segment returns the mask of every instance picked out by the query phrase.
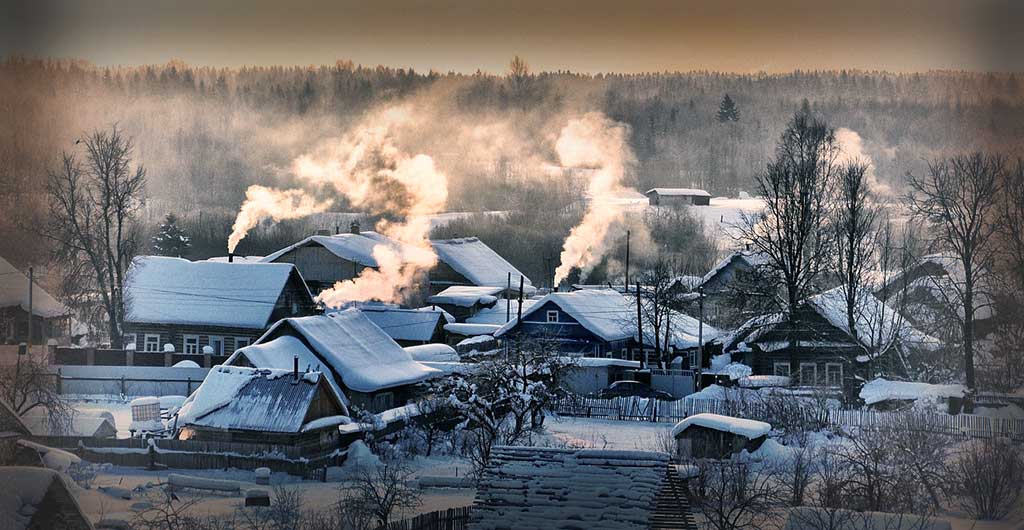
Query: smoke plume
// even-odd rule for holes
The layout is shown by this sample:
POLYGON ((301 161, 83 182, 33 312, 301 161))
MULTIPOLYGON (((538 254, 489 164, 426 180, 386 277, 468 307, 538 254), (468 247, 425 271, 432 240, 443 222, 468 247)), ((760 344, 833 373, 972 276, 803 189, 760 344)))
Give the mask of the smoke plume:
POLYGON ((311 185, 331 187, 350 202, 352 206, 383 217, 375 229, 395 242, 381 242, 371 251, 378 264, 378 269, 365 269, 356 279, 339 282, 319 295, 318 300, 328 306, 337 307, 353 301, 377 300, 387 302, 398 302, 423 274, 438 262, 429 242, 430 216, 444 210, 448 193, 447 176, 435 166, 433 158, 424 154, 409 155, 400 142, 403 131, 417 123, 418 117, 413 106, 403 105, 388 108, 370 116, 342 138, 326 143, 315 152, 300 156, 293 163, 293 174, 311 185))
POLYGON ((865 174, 865 180, 869 190, 878 197, 889 197, 893 192, 889 185, 880 181, 876 175, 871 157, 864 151, 863 140, 857 132, 847 128, 838 128, 835 133, 836 139, 840 148, 840 153, 837 162, 841 164, 856 162, 868 164, 865 174))
POLYGON ((251 185, 246 192, 246 198, 241 207, 232 228, 232 232, 229 237, 227 247, 229 253, 233 253, 239 242, 246 237, 247 233, 262 220, 270 218, 275 221, 298 218, 325 211, 331 206, 331 201, 318 201, 301 189, 278 190, 260 185, 251 185))
POLYGON ((592 112, 570 120, 562 130, 555 144, 555 149, 563 167, 590 170, 587 188, 588 206, 581 223, 572 229, 564 244, 554 279, 556 285, 566 278, 573 268, 579 268, 584 275, 588 274, 609 249, 609 229, 623 218, 623 207, 614 200, 614 194, 623 190, 622 181, 627 163, 635 159, 627 143, 628 129, 626 125, 611 120, 600 113, 592 112))

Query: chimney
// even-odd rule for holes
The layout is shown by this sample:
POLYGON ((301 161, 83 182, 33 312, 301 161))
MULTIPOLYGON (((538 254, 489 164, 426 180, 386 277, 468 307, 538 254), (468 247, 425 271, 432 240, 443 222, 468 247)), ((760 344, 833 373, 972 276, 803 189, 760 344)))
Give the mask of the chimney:
POLYGON ((299 380, 299 373, 298 369, 299 365, 299 360, 297 355, 293 357, 293 371, 294 381, 296 384, 299 380))
POLYGON ((358 220, 353 220, 350 225, 350 232, 357 235, 361 233, 360 226, 360 224, 358 220))
POLYGON ((234 253, 229 252, 228 257, 228 263, 233 263, 234 255, 234 253))
POLYGON ((340 226, 341 225, 337 224, 335 226, 335 235, 340 234, 340 226))

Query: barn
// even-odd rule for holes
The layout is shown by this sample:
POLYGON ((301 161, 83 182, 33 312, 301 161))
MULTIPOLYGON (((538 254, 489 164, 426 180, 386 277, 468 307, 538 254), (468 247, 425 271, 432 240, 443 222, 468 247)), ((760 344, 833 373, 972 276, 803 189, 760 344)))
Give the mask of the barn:
POLYGON ((689 188, 654 188, 645 192, 651 206, 675 206, 682 205, 707 206, 710 204, 711 194, 704 190, 689 188))

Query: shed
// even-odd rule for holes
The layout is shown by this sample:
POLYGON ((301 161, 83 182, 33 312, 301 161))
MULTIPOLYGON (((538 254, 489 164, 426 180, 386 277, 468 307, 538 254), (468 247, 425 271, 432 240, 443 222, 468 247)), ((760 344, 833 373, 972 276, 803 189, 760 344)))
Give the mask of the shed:
POLYGON ((679 422, 672 430, 672 436, 676 439, 678 455, 683 458, 700 458, 725 459, 745 449, 749 452, 756 451, 766 439, 771 430, 771 425, 760 421, 708 413, 702 413, 690 416, 679 422))
POLYGON ((364 304, 361 308, 364 315, 401 346, 410 346, 442 342, 446 339, 444 327, 446 322, 443 312, 431 311, 423 311, 416 309, 406 309, 388 306, 364 304))
POLYGON ((706 206, 710 204, 711 195, 707 191, 693 188, 654 188, 645 192, 651 206, 687 205, 706 206))
POLYGON ((0 522, 5 530, 9 528, 13 530, 46 529, 75 530, 92 530, 93 526, 72 493, 70 488, 63 475, 51 469, 31 467, 0 467, 0 522))
POLYGON ((476 286, 455 285, 446 288, 437 294, 429 297, 427 301, 438 306, 455 317, 457 321, 464 322, 486 308, 494 307, 505 289, 501 287, 491 286, 476 286))

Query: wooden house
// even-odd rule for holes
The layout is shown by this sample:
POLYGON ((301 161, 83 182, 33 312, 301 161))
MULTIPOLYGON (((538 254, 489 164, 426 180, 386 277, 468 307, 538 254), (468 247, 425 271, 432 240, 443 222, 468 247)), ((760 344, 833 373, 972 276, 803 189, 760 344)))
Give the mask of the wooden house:
POLYGON ((300 274, 293 265, 272 263, 192 262, 178 258, 147 256, 138 258, 132 264, 125 287, 126 295, 125 344, 134 344, 137 352, 164 352, 170 344, 174 351, 184 356, 201 356, 208 345, 215 365, 236 350, 250 344, 275 322, 283 318, 317 314, 316 305, 300 274))
POLYGON ((845 299, 840 287, 805 299, 792 313, 773 313, 753 318, 731 334, 720 339, 723 351, 752 368, 755 375, 789 376, 793 384, 803 386, 825 386, 844 390, 848 396, 856 396, 860 381, 870 379, 883 368, 896 369, 899 364, 893 362, 894 354, 934 349, 940 346, 937 340, 914 329, 895 311, 866 291, 859 298, 855 330, 851 331, 847 323, 845 299))
POLYGON ((65 476, 53 470, 35 467, 13 467, 0 467, 0 527, 5 528, 33 530, 90 530, 94 528, 73 494, 65 476))
POLYGON ((441 308, 455 318, 457 322, 466 322, 483 310, 495 307, 505 290, 503 287, 481 286, 469 286, 460 285, 448 287, 436 294, 429 297, 427 302, 441 308))
POLYGON ((399 345, 358 309, 353 308, 326 315, 285 319, 278 322, 253 345, 238 351, 225 364, 266 368, 288 368, 296 358, 301 370, 320 370, 349 406, 373 412, 378 412, 403 405, 418 395, 420 382, 441 375, 438 371, 418 363, 399 345))
POLYGON ((480 479, 469 526, 470 530, 535 529, 644 529, 690 528, 693 523, 688 517, 685 500, 678 496, 685 486, 671 467, 667 453, 586 449, 579 450, 531 447, 496 447, 480 479))
POLYGON ((706 190, 687 188, 654 188, 645 192, 651 206, 680 206, 684 205, 701 206, 708 206, 710 203, 711 195, 706 190))
POLYGON ((757 450, 766 439, 771 430, 771 424, 759 421, 707 413, 691 415, 680 422, 671 431, 677 445, 677 455, 683 459, 726 459, 745 450, 752 452, 757 450))
POLYGON ((232 366, 219 366, 211 370, 200 386, 183 404, 173 421, 177 438, 187 440, 268 444, 298 447, 315 447, 321 450, 330 450, 337 447, 339 434, 337 426, 348 421, 348 410, 321 372, 310 371, 266 369, 232 366))
POLYGON ((704 319, 720 327, 731 329, 738 326, 753 316, 760 314, 772 307, 774 295, 778 288, 778 282, 772 279, 772 274, 767 267, 768 259, 765 255, 752 251, 738 251, 730 254, 715 265, 699 282, 693 289, 703 293, 703 309, 695 296, 686 297, 690 302, 687 309, 690 314, 699 315, 703 310, 704 319))
POLYGON ((518 298, 520 278, 523 278, 524 298, 536 292, 531 280, 491 248, 476 237, 466 237, 444 240, 432 240, 431 245, 437 256, 440 263, 429 273, 430 295, 437 294, 452 286, 473 286, 498 288, 501 293, 498 297, 511 298, 518 298))
POLYGON ((445 326, 447 322, 444 312, 414 309, 407 309, 390 306, 373 304, 364 304, 360 308, 364 315, 402 347, 436 343, 443 343, 446 339, 445 326))
POLYGON ((36 284, 32 283, 30 298, 30 282, 28 277, 5 260, 0 257, 0 344, 16 344, 24 342, 39 345, 46 344, 49 339, 60 339, 68 336, 71 311, 64 305, 36 284), (29 310, 31 302, 31 341, 29 337, 29 310))

